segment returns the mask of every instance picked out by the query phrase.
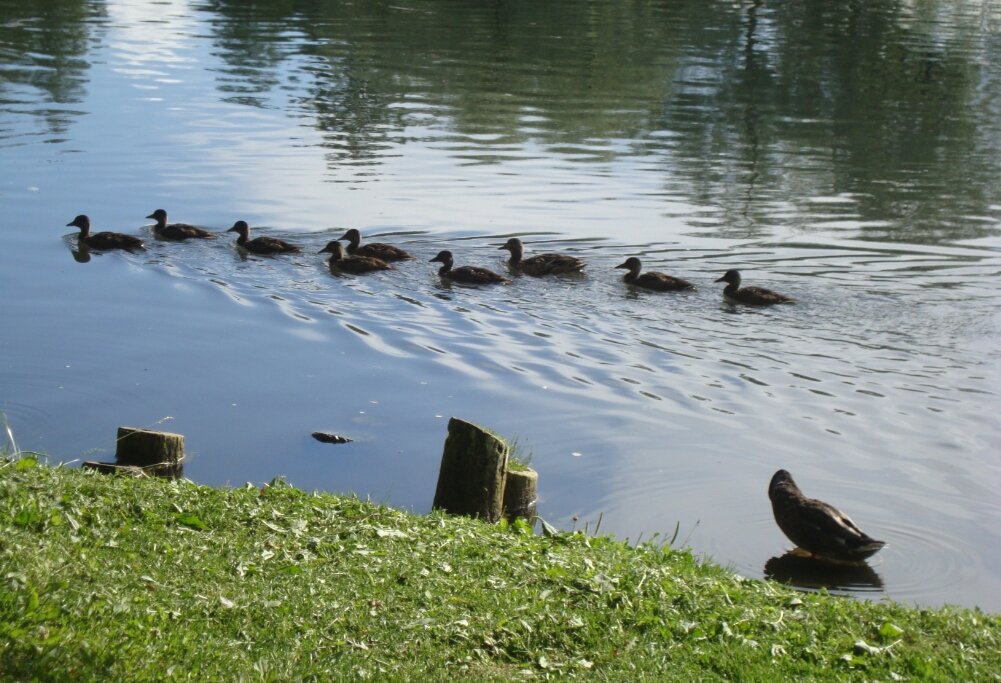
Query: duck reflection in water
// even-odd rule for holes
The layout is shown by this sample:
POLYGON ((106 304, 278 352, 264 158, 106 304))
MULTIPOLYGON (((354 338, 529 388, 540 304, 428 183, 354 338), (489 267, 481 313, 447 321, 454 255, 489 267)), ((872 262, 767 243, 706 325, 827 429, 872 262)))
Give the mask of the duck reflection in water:
POLYGON ((763 573, 766 578, 806 589, 825 589, 835 591, 883 591, 884 583, 879 574, 865 562, 843 562, 820 559, 796 548, 781 556, 771 558, 765 563, 763 573))

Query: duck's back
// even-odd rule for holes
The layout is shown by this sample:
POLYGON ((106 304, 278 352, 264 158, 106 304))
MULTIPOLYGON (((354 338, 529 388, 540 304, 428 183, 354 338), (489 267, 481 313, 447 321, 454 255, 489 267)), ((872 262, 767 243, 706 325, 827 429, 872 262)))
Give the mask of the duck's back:
POLYGON ((129 250, 140 249, 144 249, 144 245, 141 239, 133 236, 120 233, 110 232, 97 232, 89 235, 83 239, 87 246, 96 249, 124 249, 129 250))
POLYGON ((566 274, 580 272, 585 264, 582 259, 569 255, 554 253, 544 253, 531 256, 522 260, 518 266, 522 272, 535 276, 566 274))
POLYGON ((470 284, 479 284, 508 283, 508 279, 488 269, 474 266, 462 266, 457 268, 454 268, 443 274, 447 278, 455 281, 470 284))
POLYGON ((627 273, 626 282, 642 288, 658 291, 675 291, 695 289, 695 286, 689 281, 662 273, 654 271, 648 271, 642 273, 635 278, 630 280, 627 273))
POLYGON ((259 254, 290 253, 298 253, 302 250, 297 246, 273 237, 261 236, 245 242, 241 246, 249 251, 259 254))
POLYGON ((348 251, 350 255, 354 256, 375 258, 385 262, 390 261, 396 261, 412 259, 412 255, 404 250, 389 244, 381 243, 365 243, 352 250, 349 245, 348 251))
POLYGON ((158 238, 173 241, 182 241, 193 238, 198 239, 214 239, 216 235, 199 227, 187 224, 179 223, 165 225, 161 227, 154 226, 154 233, 158 238))

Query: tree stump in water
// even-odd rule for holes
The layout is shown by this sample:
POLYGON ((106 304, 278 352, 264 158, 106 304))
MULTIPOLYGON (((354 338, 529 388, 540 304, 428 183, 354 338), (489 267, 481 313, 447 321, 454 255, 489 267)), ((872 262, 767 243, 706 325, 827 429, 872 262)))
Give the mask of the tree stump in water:
POLYGON ((517 518, 523 518, 530 522, 534 522, 536 511, 538 473, 529 468, 515 470, 508 470, 503 498, 503 513, 505 518, 512 522, 517 518))
POLYGON ((508 448, 504 441, 481 427, 454 417, 448 423, 448 435, 445 442, 433 508, 442 509, 451 514, 472 516, 494 523, 500 519, 503 507, 508 448))
POLYGON ((117 432, 116 463, 120 465, 129 465, 143 467, 154 465, 176 465, 182 462, 184 458, 184 439, 183 435, 164 432, 157 432, 139 428, 125 427, 119 427, 117 432))

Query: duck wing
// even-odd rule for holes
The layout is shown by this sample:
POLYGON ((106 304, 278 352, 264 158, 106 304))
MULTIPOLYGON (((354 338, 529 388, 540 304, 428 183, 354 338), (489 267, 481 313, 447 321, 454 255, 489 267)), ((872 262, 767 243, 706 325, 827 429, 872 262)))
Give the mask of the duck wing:
POLYGON ((639 275, 632 283, 638 286, 659 291, 675 291, 695 288, 693 284, 686 280, 655 271, 648 271, 639 275))
POLYGON ((835 558, 862 559, 873 554, 885 545, 885 542, 875 540, 863 532, 853 520, 840 510, 820 500, 803 498, 797 501, 789 503, 790 507, 787 511, 785 523, 777 519, 780 527, 792 541, 802 548, 816 554, 835 558))
POLYGON ((555 253, 543 253, 524 259, 521 263, 521 270, 530 275, 568 274, 578 272, 584 268, 585 262, 580 258, 568 255, 555 253))
POLYGON ((737 298, 746 303, 761 304, 794 303, 793 299, 782 294, 764 288, 752 287, 739 288, 737 298))
POLYGON ((445 276, 456 281, 474 284, 507 283, 511 281, 488 269, 474 266, 463 266, 458 268, 454 268, 446 273, 445 276))
POLYGON ((331 260, 331 266, 339 269, 345 272, 356 274, 393 269, 393 266, 378 258, 361 256, 353 256, 336 260, 331 260))
POLYGON ((124 249, 129 250, 145 248, 141 239, 133 236, 120 233, 110 232, 99 232, 87 236, 84 240, 89 247, 97 249, 124 249))
POLYGON ((166 225, 161 228, 154 228, 154 234, 162 239, 181 241, 191 238, 208 239, 214 239, 216 235, 204 229, 188 224, 177 223, 166 225))
POLYGON ((412 255, 402 249, 389 244, 381 243, 367 243, 349 251, 354 256, 375 258, 384 261, 395 261, 413 259, 412 255))
POLYGON ((243 245, 246 249, 255 253, 263 254, 280 253, 293 253, 302 251, 299 247, 279 239, 265 236, 262 236, 248 241, 243 245))

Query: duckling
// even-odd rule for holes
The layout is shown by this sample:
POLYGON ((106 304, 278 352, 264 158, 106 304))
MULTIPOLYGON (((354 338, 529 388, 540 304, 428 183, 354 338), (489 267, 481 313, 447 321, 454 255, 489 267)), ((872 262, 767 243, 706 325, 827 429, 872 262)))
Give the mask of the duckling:
POLYGON ((464 266, 453 269, 453 254, 447 250, 443 250, 435 257, 429 260, 433 262, 439 262, 443 264, 437 273, 442 277, 457 282, 469 284, 488 284, 497 283, 510 284, 510 280, 488 269, 474 266, 464 266))
POLYGON ((545 253, 536 255, 523 259, 524 246, 520 239, 513 237, 498 249, 507 250, 511 253, 509 261, 511 268, 533 276, 541 276, 553 274, 561 274, 578 273, 585 267, 585 262, 578 257, 555 253, 545 253))
POLYGON ((657 291, 674 291, 695 289, 695 285, 686 280, 655 271, 649 271, 639 274, 642 267, 640 258, 630 257, 624 262, 614 268, 629 270, 623 277, 623 281, 631 285, 657 291))
POLYGON ((215 239, 217 235, 198 227, 181 223, 167 224, 167 212, 163 209, 157 209, 151 214, 145 217, 149 219, 154 219, 156 223, 153 228, 154 235, 161 239, 175 241, 183 241, 190 238, 211 239, 215 239))
POLYGON ((244 220, 238 220, 227 232, 234 232, 238 233, 237 245, 248 251, 258 254, 295 253, 302 251, 300 247, 276 238, 264 236, 249 240, 249 226, 244 220))
POLYGON ((714 282, 728 282, 723 292, 724 298, 740 303, 755 305, 767 305, 781 303, 794 303, 795 299, 764 288, 752 287, 739 288, 741 277, 739 271, 732 269, 727 271, 724 275, 714 282))
POLYGON ((770 482, 768 492, 776 522, 785 535, 800 548, 820 557, 837 560, 858 562, 874 554, 884 546, 885 542, 873 539, 866 534, 843 512, 824 502, 806 497, 786 470, 780 469, 773 476, 770 482))
POLYGON ((359 230, 353 228, 347 230, 340 240, 349 240, 347 251, 351 256, 362 256, 373 257, 386 262, 413 259, 412 255, 397 247, 383 243, 368 243, 360 246, 361 236, 359 230))
POLYGON ((346 252, 343 245, 338 241, 334 240, 329 242, 319 253, 330 253, 329 266, 348 273, 361 274, 376 271, 394 269, 391 265, 380 259, 368 256, 349 256, 346 252))
POLYGON ((70 223, 66 224, 67 227, 75 227, 79 229, 78 242, 87 247, 100 250, 117 249, 132 250, 145 249, 143 242, 139 238, 125 234, 113 232, 106 232, 90 233, 90 220, 88 215, 77 215, 70 223))

